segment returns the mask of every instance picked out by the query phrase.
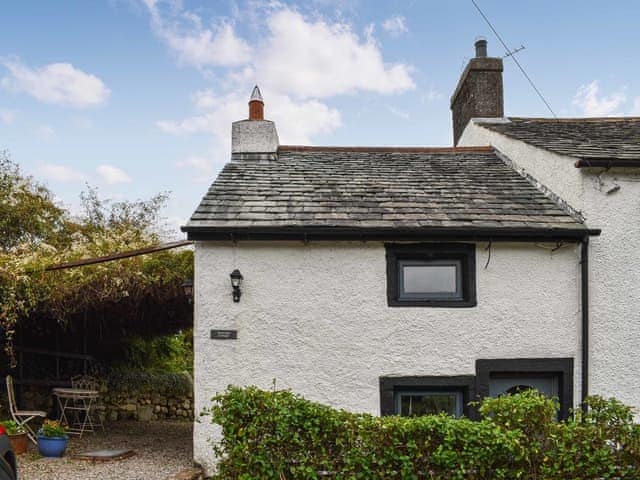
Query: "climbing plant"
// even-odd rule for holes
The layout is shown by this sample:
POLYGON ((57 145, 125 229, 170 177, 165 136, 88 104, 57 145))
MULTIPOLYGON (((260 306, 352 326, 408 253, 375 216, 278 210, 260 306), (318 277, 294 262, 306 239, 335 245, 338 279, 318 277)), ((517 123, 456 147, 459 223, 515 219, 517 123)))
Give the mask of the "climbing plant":
POLYGON ((116 305, 126 301, 128 311, 134 314, 139 304, 162 298, 179 298, 182 281, 192 275, 192 252, 188 250, 160 252, 116 261, 48 272, 47 267, 75 260, 97 257, 159 244, 164 233, 161 212, 168 198, 167 193, 161 193, 148 200, 116 202, 100 198, 97 190, 89 187, 81 196, 81 213, 74 215, 57 203, 51 191, 32 177, 24 174, 6 152, 0 152, 0 302, 0 322, 8 358, 14 360, 12 343, 17 323, 43 314, 64 324, 88 309, 95 309, 97 305, 116 305))

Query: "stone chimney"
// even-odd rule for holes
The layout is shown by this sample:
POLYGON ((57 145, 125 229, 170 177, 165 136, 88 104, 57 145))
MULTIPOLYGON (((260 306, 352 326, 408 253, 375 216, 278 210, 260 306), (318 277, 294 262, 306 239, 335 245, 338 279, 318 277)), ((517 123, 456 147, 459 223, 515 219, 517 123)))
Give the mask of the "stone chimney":
POLYGON ((456 145, 468 122, 473 118, 502 118, 504 114, 503 91, 503 81, 502 77, 503 67, 503 58, 487 57, 487 40, 480 39, 475 42, 476 57, 470 60, 464 71, 452 96, 450 106, 452 114, 454 146, 456 145))
POLYGON ((264 102, 260 91, 257 85, 253 89, 249 102, 249 119, 238 121, 232 123, 232 160, 266 160, 275 159, 278 149, 279 141, 275 123, 268 120, 264 120, 264 102))

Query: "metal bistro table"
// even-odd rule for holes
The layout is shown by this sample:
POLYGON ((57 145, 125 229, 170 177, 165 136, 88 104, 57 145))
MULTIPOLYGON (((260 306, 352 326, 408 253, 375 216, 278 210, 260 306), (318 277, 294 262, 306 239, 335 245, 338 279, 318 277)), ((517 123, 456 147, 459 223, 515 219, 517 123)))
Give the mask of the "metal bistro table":
POLYGON ((76 434, 80 436, 86 431, 94 432, 94 427, 90 413, 93 406, 98 397, 99 393, 97 390, 93 390, 72 388, 54 388, 53 393, 57 399, 60 411, 60 416, 59 421, 64 424, 68 425, 67 433, 72 434, 76 434), (70 422, 68 416, 72 411, 75 415, 75 422, 70 422))

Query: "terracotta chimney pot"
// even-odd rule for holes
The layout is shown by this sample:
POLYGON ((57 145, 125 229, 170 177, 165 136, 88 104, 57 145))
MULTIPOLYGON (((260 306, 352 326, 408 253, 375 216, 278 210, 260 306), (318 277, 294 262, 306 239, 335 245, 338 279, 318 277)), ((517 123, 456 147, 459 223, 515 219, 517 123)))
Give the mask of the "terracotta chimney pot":
POLYGON ((254 88, 250 98, 249 105, 249 120, 255 121, 256 120, 264 120, 264 102, 260 91, 257 85, 254 88))

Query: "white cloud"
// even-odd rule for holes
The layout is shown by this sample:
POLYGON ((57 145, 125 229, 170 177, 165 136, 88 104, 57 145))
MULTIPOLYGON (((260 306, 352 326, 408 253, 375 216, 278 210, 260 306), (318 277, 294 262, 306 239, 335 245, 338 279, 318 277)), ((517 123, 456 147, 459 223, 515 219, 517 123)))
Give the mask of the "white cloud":
POLYGON ((428 103, 433 102, 439 100, 443 98, 443 94, 439 91, 433 88, 430 88, 424 93, 420 96, 420 99, 422 103, 428 103))
POLYGON ((11 124, 15 121, 16 115, 17 114, 13 111, 4 109, 0 109, 0 123, 6 124, 7 125, 11 124))
POLYGON ((608 96, 599 96, 599 85, 597 79, 588 84, 580 86, 574 96, 572 103, 582 109, 584 116, 605 116, 620 115, 618 109, 626 100, 626 95, 622 92, 615 92, 608 96))
POLYGON ((165 132, 175 135, 188 135, 196 133, 211 132, 211 124, 214 119, 212 119, 210 114, 203 114, 190 117, 180 121, 168 121, 164 120, 156 122, 156 125, 165 132))
POLYGON ((55 134, 55 130, 51 126, 47 125, 42 125, 36 128, 36 134, 40 139, 45 140, 49 140, 53 138, 55 134))
MULTIPOLYGON (((336 110, 317 100, 296 100, 286 95, 267 91, 266 95, 269 100, 269 118, 276 122, 281 143, 311 143, 314 136, 329 133, 342 125, 341 114, 336 110)), ((247 117, 247 96, 236 93, 231 93, 220 97, 212 97, 211 102, 214 107, 205 113, 193 116, 177 122, 169 121, 157 122, 157 126, 166 132, 176 135, 186 135, 198 133, 212 133, 223 146, 229 147, 231 122, 247 117)))
POLYGON ((389 33, 392 37, 397 37, 407 32, 406 21, 405 17, 398 15, 389 18, 384 21, 382 25, 383 29, 389 33))
POLYGON ((130 183, 132 180, 130 176, 125 172, 121 169, 112 165, 105 164, 97 167, 96 171, 101 178, 105 183, 110 185, 114 184, 123 183, 130 183))
POLYGON ((215 163, 212 159, 200 156, 190 156, 184 160, 177 162, 176 166, 179 168, 192 170, 194 174, 193 181, 199 183, 212 181, 215 163))
POLYGON ((342 120, 339 111, 317 100, 296 101, 286 96, 274 96, 274 100, 279 103, 273 106, 272 117, 278 127, 278 132, 282 143, 311 144, 315 136, 330 133, 342 125, 342 120))
POLYGON ((196 108, 200 110, 203 110, 215 107, 218 100, 214 94, 213 90, 209 89, 199 90, 195 92, 191 96, 191 100, 196 108))
MULTIPOLYGON (((266 31, 260 33, 260 41, 252 48, 247 41, 237 35, 231 23, 221 20, 206 28, 200 16, 183 9, 179 2, 170 3, 171 8, 161 8, 160 2, 147 2, 152 27, 157 34, 182 61, 200 68, 211 66, 237 67, 226 72, 226 81, 230 87, 237 88, 239 82, 257 81, 260 86, 279 93, 300 98, 320 98, 366 91, 386 94, 403 92, 416 87, 411 77, 412 67, 406 64, 385 62, 378 44, 373 36, 373 27, 366 28, 363 38, 354 32, 349 24, 338 21, 332 22, 321 18, 311 19, 291 8, 272 2, 264 6, 259 17, 262 23, 255 28, 265 27, 266 31)), ((395 28, 405 28, 403 17, 395 17, 395 28)))
POLYGON ((49 64, 39 68, 31 68, 16 59, 2 61, 3 65, 9 70, 10 76, 4 77, 1 82, 3 87, 18 92, 24 92, 41 101, 46 103, 66 105, 77 107, 87 107, 99 105, 105 102, 110 92, 101 79, 94 75, 86 73, 67 63, 57 63, 49 64))
POLYGON ((50 164, 44 164, 39 167, 39 173, 44 179, 62 182, 82 182, 86 180, 86 176, 82 173, 70 167, 64 165, 50 164))
POLYGON ((338 95, 352 94, 365 91, 382 94, 396 94, 415 88, 410 64, 385 62, 371 24, 360 36, 346 22, 306 16, 278 2, 259 5, 260 15, 255 15, 253 27, 259 34, 260 41, 251 46, 237 34, 228 21, 214 22, 212 27, 204 27, 202 18, 184 9, 181 3, 173 2, 168 10, 165 3, 155 2, 149 8, 153 28, 181 60, 201 68, 214 65, 228 67, 216 71, 216 90, 206 89, 196 91, 190 96, 196 114, 176 120, 165 119, 155 122, 158 128, 172 135, 206 134, 212 136, 211 152, 204 157, 196 155, 177 163, 178 168, 191 168, 201 178, 213 174, 219 164, 228 161, 230 146, 230 126, 233 121, 247 118, 247 100, 252 87, 257 81, 267 104, 267 118, 276 121, 281 144, 310 144, 320 136, 330 133, 342 125, 341 113, 324 99, 338 95), (211 56, 215 48, 208 46, 205 53, 194 46, 211 41, 221 35, 230 42, 229 52, 234 52, 233 61, 211 56))
POLYGON ((74 118, 73 123, 76 127, 80 129, 87 130, 93 128, 93 121, 89 118, 84 118, 80 117, 75 119, 74 118))
POLYGON ((389 94, 416 88, 411 76, 411 67, 401 63, 388 65, 383 60, 382 53, 372 37, 362 41, 346 23, 329 23, 323 20, 311 21, 296 11, 284 8, 267 17, 269 35, 261 52, 254 60, 256 75, 261 84, 302 98, 319 98, 365 91, 389 94))
POLYGON ((250 49, 248 44, 242 39, 237 36, 232 25, 224 22, 204 27, 201 18, 194 13, 182 11, 174 4, 168 13, 161 10, 157 1, 147 0, 144 2, 150 13, 153 30, 178 57, 181 62, 202 68, 208 66, 233 66, 245 64, 250 59, 250 49))
POLYGON ((398 117, 406 120, 410 118, 410 117, 409 113, 401 110, 393 106, 389 105, 388 107, 387 105, 387 110, 392 114, 398 117))

